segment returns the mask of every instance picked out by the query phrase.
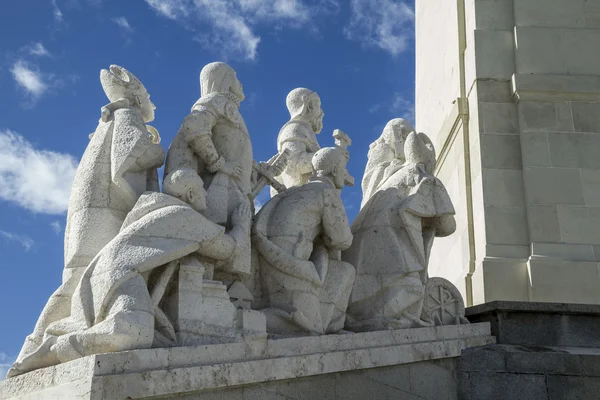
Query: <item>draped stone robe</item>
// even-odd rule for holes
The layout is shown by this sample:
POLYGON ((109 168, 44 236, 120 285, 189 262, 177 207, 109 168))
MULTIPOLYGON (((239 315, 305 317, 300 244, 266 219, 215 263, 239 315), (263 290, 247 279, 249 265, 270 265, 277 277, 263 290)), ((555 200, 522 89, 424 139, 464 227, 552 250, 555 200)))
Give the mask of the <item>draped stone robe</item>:
POLYGON ((147 190, 158 190, 158 177, 156 169, 163 164, 165 155, 163 148, 151 140, 139 109, 126 107, 128 103, 116 102, 104 107, 111 112, 100 121, 95 131, 92 135, 76 172, 70 197, 64 241, 65 267, 61 286, 51 296, 38 319, 32 334, 28 336, 17 360, 22 359, 38 347, 48 325, 53 322, 66 317, 70 314, 71 296, 84 270, 100 250, 117 235, 127 214, 132 208, 141 194, 147 190))

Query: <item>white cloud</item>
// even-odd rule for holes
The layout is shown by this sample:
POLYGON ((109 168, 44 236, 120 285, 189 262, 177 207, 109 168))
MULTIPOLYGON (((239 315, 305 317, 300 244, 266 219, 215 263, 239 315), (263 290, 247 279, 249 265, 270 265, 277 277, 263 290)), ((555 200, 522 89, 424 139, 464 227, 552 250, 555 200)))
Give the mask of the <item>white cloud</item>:
POLYGON ((51 53, 45 48, 41 42, 35 42, 37 43, 32 43, 28 48, 29 54, 42 57, 45 56, 51 56, 51 53))
POLYGON ((369 113, 380 113, 391 114, 395 118, 404 118, 408 120, 412 123, 414 123, 415 115, 415 105, 413 100, 407 100, 406 96, 401 92, 396 92, 386 101, 374 104, 368 110, 369 113))
POLYGON ((16 359, 16 357, 9 357, 6 353, 2 352, 0 352, 0 381, 4 379, 8 370, 12 365, 16 359))
POLYGON ((158 14, 170 19, 187 24, 201 22, 208 23, 211 29, 210 34, 202 33, 196 36, 195 40, 208 47, 219 50, 225 58, 230 57, 252 60, 256 59, 260 37, 254 32, 257 24, 269 24, 276 25, 285 23, 285 26, 297 28, 310 22, 312 18, 321 14, 333 12, 338 2, 334 0, 145 0, 148 5, 155 10, 158 14))
POLYGON ((56 3, 56 0, 52 0, 53 10, 53 16, 55 20, 55 21, 59 23, 63 21, 63 14, 61 10, 58 7, 56 3))
POLYGON ((390 107, 390 111, 394 114, 409 121, 413 124, 415 123, 415 106, 414 101, 408 100, 406 98, 401 92, 394 93, 390 107))
POLYGON ((19 86, 29 95, 34 99, 36 99, 49 89, 49 85, 40 71, 35 67, 31 66, 22 60, 19 60, 12 65, 11 72, 13 77, 19 86))
POLYGON ((50 222, 50 225, 52 229, 57 235, 61 233, 63 229, 62 226, 62 224, 57 220, 50 222))
POLYGON ((35 149, 30 142, 18 134, 9 130, 0 131, 0 200, 11 202, 31 211, 39 213, 52 214, 62 214, 67 210, 71 187, 78 163, 76 159, 68 154, 35 149))
POLYGON ((414 22, 414 10, 402 0, 351 0, 351 19, 345 30, 346 36, 350 39, 359 41, 367 46, 379 48, 395 56, 403 52, 408 47, 409 41, 413 34, 414 22))
POLYGON ((34 243, 33 239, 26 235, 21 235, 6 231, 0 230, 0 237, 1 237, 8 241, 14 241, 19 243, 26 250, 24 251, 28 251, 33 247, 34 243))
POLYGON ((126 18, 124 17, 117 17, 112 19, 112 21, 116 23, 119 27, 125 31, 131 32, 134 30, 133 29, 126 18))

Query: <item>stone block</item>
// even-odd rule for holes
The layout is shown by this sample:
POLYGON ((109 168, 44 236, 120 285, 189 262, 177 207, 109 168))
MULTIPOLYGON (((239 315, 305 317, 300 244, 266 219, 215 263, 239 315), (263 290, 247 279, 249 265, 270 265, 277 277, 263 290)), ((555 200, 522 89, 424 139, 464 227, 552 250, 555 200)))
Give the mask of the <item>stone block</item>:
POLYGON ((482 30, 512 30, 514 26, 513 9, 511 2, 507 1, 485 0, 478 0, 474 2, 475 8, 475 16, 476 20, 475 25, 475 29, 482 30))
POLYGON ((514 300, 516 299, 524 301, 528 300, 528 276, 526 263, 524 259, 494 258, 485 258, 475 272, 482 274, 482 288, 484 291, 481 301, 487 302, 497 300, 514 300))
POLYGON ((559 350, 519 347, 520 351, 506 352, 506 369, 509 373, 522 374, 548 374, 577 375, 581 375, 581 365, 579 356, 567 353, 563 351, 559 350))
POLYGON ((522 169, 520 141, 519 137, 515 135, 505 134, 487 134, 481 136, 482 163, 483 168, 510 169, 522 169))
POLYGON ((551 166, 550 148, 549 147, 547 132, 538 132, 528 131, 522 133, 520 137, 521 139, 522 162, 524 166, 534 166, 547 167, 551 166))
POLYGON ((566 206, 561 206, 558 206, 558 214, 562 240, 567 243, 600 245, 600 207, 566 206))
MULTIPOLYGON (((496 301, 467 308, 465 313, 471 322, 490 322, 492 331, 496 337, 499 344, 530 346, 576 347, 593 348, 600 347, 600 338, 597 334, 597 327, 600 320, 600 305, 586 304, 575 304, 522 301, 496 301)), ((569 264, 565 263, 562 268, 569 264)))
POLYGON ((489 80, 481 79, 476 81, 476 85, 477 101, 484 103, 508 103, 512 101, 512 96, 510 80, 489 80))
POLYGON ((576 94, 597 95, 600 91, 600 77, 596 76, 568 75, 546 74, 535 74, 529 73, 527 74, 515 74, 512 78, 513 91, 520 93, 531 92, 540 93, 544 92, 551 93, 557 98, 561 98, 561 93, 566 94, 576 94))
POLYGON ((561 40, 561 32, 559 29, 542 27, 523 27, 517 26, 515 29, 515 37, 516 49, 515 53, 516 63, 516 72, 523 74, 537 73, 546 74, 567 74, 567 66, 562 52, 557 51, 557 45, 561 40))
POLYGON ((527 217, 525 207, 507 207, 487 206, 485 209, 486 233, 487 243, 510 245, 517 245, 529 243, 527 224, 527 217))
POLYGON ((548 400, 546 393, 546 378, 544 375, 530 374, 525 375, 501 373, 472 372, 468 374, 468 391, 459 395, 459 400, 548 400))
POLYGON ((517 107, 515 103, 497 103, 479 102, 479 117, 482 124, 483 133, 503 133, 518 134, 519 132, 519 127, 517 107))
POLYGON ((557 243, 561 241, 560 227, 558 217, 558 210, 556 206, 552 205, 531 205, 527 207, 527 215, 528 219, 530 240, 533 242, 540 242, 557 243))
POLYGON ((585 205, 590 206, 600 206, 600 169, 580 169, 585 205))
POLYGON ((580 175, 579 170, 572 168, 551 168, 525 167, 524 173, 527 203, 535 205, 583 205, 584 201, 580 175))
POLYGON ((543 26, 554 27, 571 27, 580 28, 585 27, 584 0, 514 0, 514 6, 515 24, 518 26, 528 26, 539 27, 543 26))
POLYGON ((416 363, 410 366, 410 385, 411 393, 421 398, 431 399, 448 400, 456 399, 457 388, 453 365, 451 368, 447 368, 435 362, 433 363, 416 363), (439 388, 445 388, 442 390, 439 388))
POLYGON ((529 269, 531 285, 531 300, 546 302, 554 301, 578 303, 587 303, 592 304, 600 302, 600 277, 598 273, 598 262, 574 261, 565 261, 553 259, 532 259, 529 262, 529 269))
POLYGON ((596 399, 600 398, 600 378, 553 375, 548 377, 547 388, 548 386, 548 398, 551 400, 591 399, 596 399))
POLYGON ((596 154, 596 149, 600 148, 600 133, 554 133, 550 132, 548 136, 552 165, 556 167, 575 168, 600 168, 600 160, 596 154))
POLYGON ((515 60, 514 43, 514 36, 512 30, 500 31, 502 30, 474 30, 475 50, 476 78, 510 79, 514 71, 515 60))
POLYGON ((574 102, 571 105, 573 116, 575 131, 580 132, 593 132, 600 133, 600 103, 574 102))
POLYGON ((598 52, 589 50, 596 48, 600 40, 600 29, 564 29, 560 31, 560 47, 557 53, 563 56, 567 73, 575 75, 597 75, 600 68, 600 55, 598 52))
POLYGON ((459 371, 464 372, 506 372, 506 354, 496 345, 486 346, 464 350, 459 361, 459 371))
POLYGON ((571 108, 569 104, 564 102, 555 103, 551 102, 544 102, 522 101, 518 103, 519 113, 519 122, 521 131, 538 131, 573 132, 574 128, 571 108))
POLYGON ((483 187, 485 204, 491 206, 524 206, 525 202, 524 191, 523 175, 521 170, 511 169, 491 169, 485 168, 483 171, 483 187))
POLYGON ((596 261, 594 250, 592 245, 569 244, 559 243, 542 243, 532 242, 532 257, 542 257, 568 261, 596 261))
POLYGON ((600 0, 587 0, 584 4, 585 17, 586 23, 586 27, 591 28, 600 28, 600 0))

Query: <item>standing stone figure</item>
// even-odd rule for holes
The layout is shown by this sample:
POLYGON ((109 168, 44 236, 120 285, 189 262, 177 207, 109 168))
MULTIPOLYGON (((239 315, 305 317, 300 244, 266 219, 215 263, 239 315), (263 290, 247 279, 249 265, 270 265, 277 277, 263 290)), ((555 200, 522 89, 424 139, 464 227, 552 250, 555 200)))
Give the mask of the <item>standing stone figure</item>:
POLYGON ((253 229, 253 243, 259 255, 259 267, 262 286, 268 306, 262 310, 267 318, 267 329, 268 333, 285 334, 305 333, 312 334, 334 333, 343 329, 346 309, 355 275, 354 266, 340 260, 340 251, 348 248, 352 242, 352 235, 340 196, 340 192, 348 178, 346 167, 348 154, 339 147, 321 149, 316 152, 312 160, 312 165, 315 171, 307 184, 290 188, 278 194, 265 204, 255 218, 253 229))
MULTIPOLYGON (((240 102, 245 98, 241 84, 234 70, 228 65, 222 62, 214 62, 205 66, 200 73, 201 97, 194 105, 190 114, 185 118, 168 151, 165 168, 165 175, 175 170, 184 168, 196 171, 202 179, 207 193, 207 209, 205 214, 208 219, 229 229, 232 227, 231 218, 234 211, 242 204, 251 204, 251 193, 258 177, 249 134, 243 118, 239 111, 240 102)), ((245 257, 239 257, 237 265, 227 265, 228 272, 246 274, 250 272, 250 247, 245 257)), ((233 277, 220 276, 224 281, 233 277)), ((269 168, 263 164, 262 168, 269 168)))
POLYGON ((414 129, 408 120, 397 118, 389 121, 386 125, 379 139, 372 143, 369 148, 367 165, 364 174, 362 182, 362 189, 363 195, 361 207, 363 207, 366 203, 377 190, 378 186, 394 172, 405 163, 404 147, 404 143, 407 137, 414 129))
POLYGON ((145 124, 154 120, 155 107, 146 89, 138 79, 123 67, 113 65, 107 70, 101 70, 100 77, 102 87, 111 103, 103 107, 100 121, 90 140, 75 175, 69 203, 64 241, 65 265, 62 284, 49 299, 37 322, 32 334, 28 336, 16 362, 31 354, 41 343, 48 324, 69 316, 71 309, 71 297, 85 269, 101 249, 117 235, 126 216, 143 192, 150 190, 158 191, 158 177, 156 169, 163 164, 165 155, 157 130, 145 124))
POLYGON ((232 215, 233 228, 227 235, 224 228, 206 219, 200 212, 206 209, 205 196, 202 179, 192 170, 175 170, 164 179, 164 189, 166 193, 144 192, 125 220, 121 230, 96 256, 86 269, 72 297, 70 316, 49 325, 46 330, 43 343, 31 354, 17 361, 11 370, 9 376, 65 362, 92 354, 149 348, 155 343, 161 346, 178 344, 172 322, 159 306, 168 283, 163 281, 165 276, 171 276, 158 267, 174 270, 178 263, 189 262, 190 257, 201 264, 205 259, 228 260, 236 257, 238 247, 247 248, 251 217, 251 210, 248 204, 242 204, 232 215))
POLYGON ((453 205, 442 183, 432 175, 435 164, 435 154, 433 146, 428 137, 421 133, 411 132, 406 138, 404 146, 405 163, 385 172, 371 197, 365 202, 352 226, 354 240, 351 247, 343 252, 342 259, 356 267, 357 276, 352 292, 348 309, 347 330, 358 331, 404 328, 431 325, 436 321, 421 321, 425 287, 428 277, 427 266, 434 237, 447 236, 456 230, 453 205))
MULTIPOLYGON (((317 93, 305 88, 296 88, 289 93, 286 99, 286 104, 290 114, 291 118, 280 130, 277 141, 278 152, 290 151, 290 158, 285 169, 276 179, 288 188, 306 184, 313 173, 312 158, 314 153, 320 149, 316 136, 322 131, 324 113, 321 107, 321 101, 317 93)), ((277 193, 272 187, 271 195, 272 197, 277 193)))

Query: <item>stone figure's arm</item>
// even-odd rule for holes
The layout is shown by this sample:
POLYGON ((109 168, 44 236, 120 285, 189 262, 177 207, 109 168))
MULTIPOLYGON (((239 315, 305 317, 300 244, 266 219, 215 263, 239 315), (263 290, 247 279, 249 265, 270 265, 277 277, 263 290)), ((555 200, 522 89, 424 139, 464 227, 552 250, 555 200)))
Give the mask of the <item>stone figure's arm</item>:
POLYGON ((337 190, 333 189, 326 189, 324 192, 324 203, 322 215, 322 225, 323 227, 322 238, 327 247, 332 250, 345 250, 351 246, 353 237, 343 203, 337 190))
POLYGON ((312 173, 313 169, 312 164, 312 158, 315 153, 308 152, 306 144, 301 140, 288 140, 282 144, 281 151, 286 150, 286 149, 290 152, 290 156, 289 160, 288 165, 293 167, 298 173, 303 174, 308 174, 312 173))
POLYGON ((445 215, 433 219, 432 223, 432 227, 435 231, 435 236, 440 237, 444 237, 450 235, 456 231, 456 221, 454 215, 445 215))
POLYGON ((232 215, 232 219, 233 229, 226 234, 221 235, 209 241, 203 242, 198 252, 202 255, 219 260, 227 260, 232 256, 237 246, 242 246, 248 242, 249 244, 250 228, 252 216, 249 203, 242 203, 232 215))
POLYGON ((212 140, 212 128, 216 125, 217 117, 212 111, 205 107, 194 111, 186 117, 180 129, 186 141, 194 151, 202 160, 209 171, 214 173, 220 169, 225 162, 223 158, 216 149, 212 140))

